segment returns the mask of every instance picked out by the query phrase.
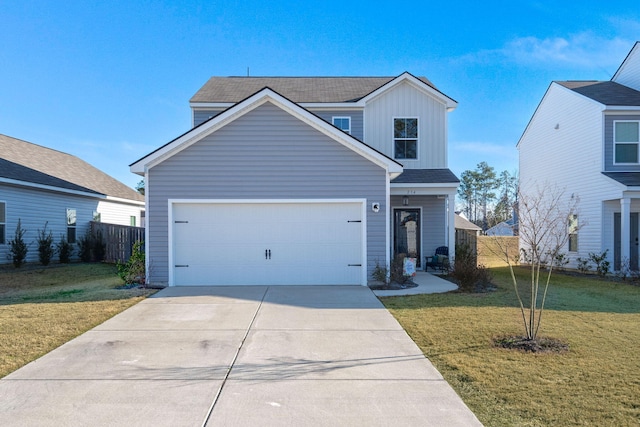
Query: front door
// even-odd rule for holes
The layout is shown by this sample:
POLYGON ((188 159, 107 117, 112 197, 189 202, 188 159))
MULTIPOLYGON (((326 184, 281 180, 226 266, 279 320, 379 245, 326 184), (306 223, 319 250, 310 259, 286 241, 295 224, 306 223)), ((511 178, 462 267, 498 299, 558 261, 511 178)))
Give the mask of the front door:
MULTIPOLYGON (((629 250, 630 258, 628 267, 633 271, 638 271, 639 241, 639 216, 637 212, 635 213, 630 213, 630 233, 629 250)), ((621 267, 621 213, 614 213, 614 269, 618 271, 621 267)))
POLYGON ((416 267, 421 267, 421 258, 420 254, 421 250, 420 235, 421 235, 420 214, 420 209, 411 209, 394 209, 394 257, 401 255, 412 258, 416 258, 417 263, 416 267))

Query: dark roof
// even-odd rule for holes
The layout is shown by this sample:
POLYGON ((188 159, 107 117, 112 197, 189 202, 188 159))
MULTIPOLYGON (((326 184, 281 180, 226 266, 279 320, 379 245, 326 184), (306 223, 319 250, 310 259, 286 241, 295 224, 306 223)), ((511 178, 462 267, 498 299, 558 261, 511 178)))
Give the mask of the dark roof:
POLYGON ((612 81, 556 81, 556 83, 605 105, 616 106, 640 106, 640 91, 631 88, 612 81))
POLYGON ((144 197, 136 191, 75 156, 25 141, 0 134, 0 158, 24 168, 20 171, 14 166, 14 173, 19 174, 23 181, 43 184, 44 175, 49 176, 47 183, 53 178, 57 178, 62 185, 55 185, 62 188, 71 189, 67 184, 72 184, 84 191, 89 190, 96 193, 119 198, 138 201, 144 201, 144 197))
MULTIPOLYGON (((190 102, 210 102, 235 103, 244 99, 266 87, 268 87, 296 103, 313 103, 356 102, 397 77, 211 77, 203 87, 191 98, 190 102)), ((434 89, 439 91, 426 77, 415 77, 434 89)))
POLYGON ((62 188, 78 191, 100 194, 94 191, 46 174, 4 159, 0 159, 0 177, 9 179, 62 188))
POLYGON ((606 176, 624 185, 629 186, 640 186, 640 172, 601 172, 606 176))
POLYGON ((413 184, 422 183, 459 183, 459 180, 451 170, 447 169, 405 169, 402 174, 397 177, 393 180, 391 182, 395 184, 402 183, 409 183, 413 184))

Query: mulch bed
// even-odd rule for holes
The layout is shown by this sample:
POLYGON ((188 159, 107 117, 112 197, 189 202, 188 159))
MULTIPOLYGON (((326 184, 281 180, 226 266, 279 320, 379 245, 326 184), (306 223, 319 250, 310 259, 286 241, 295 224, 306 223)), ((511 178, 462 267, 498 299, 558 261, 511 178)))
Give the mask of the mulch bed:
POLYGON ((493 339, 493 343, 497 347, 531 353, 555 353, 557 354, 569 351, 569 346, 566 342, 554 338, 542 337, 532 340, 522 336, 505 336, 503 337, 498 337, 493 339))

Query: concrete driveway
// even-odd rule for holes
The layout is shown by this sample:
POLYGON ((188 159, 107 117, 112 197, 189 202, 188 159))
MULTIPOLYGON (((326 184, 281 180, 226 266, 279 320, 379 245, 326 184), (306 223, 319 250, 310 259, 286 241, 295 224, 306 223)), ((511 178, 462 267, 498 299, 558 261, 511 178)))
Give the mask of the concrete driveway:
POLYGON ((0 380, 0 425, 103 426, 109 425, 146 426, 335 426, 340 425, 361 426, 472 426, 481 424, 367 287, 352 286, 258 287, 223 287, 167 288, 26 366, 0 380))

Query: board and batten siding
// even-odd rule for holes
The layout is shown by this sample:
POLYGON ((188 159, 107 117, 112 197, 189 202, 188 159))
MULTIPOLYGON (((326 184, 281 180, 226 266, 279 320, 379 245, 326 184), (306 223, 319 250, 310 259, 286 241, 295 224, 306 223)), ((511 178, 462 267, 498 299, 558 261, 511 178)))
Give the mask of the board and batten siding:
POLYGON ((148 170, 147 190, 148 194, 147 223, 149 240, 148 251, 150 262, 149 278, 151 283, 164 284, 168 283, 168 199, 320 199, 363 198, 367 200, 367 252, 368 274, 373 270, 376 260, 386 259, 385 223, 387 174, 385 170, 270 103, 265 103, 148 170), (374 213, 370 208, 372 202, 380 203, 380 212, 374 213))
POLYGON ((621 114, 605 114, 604 119, 604 132, 605 146, 604 150, 605 156, 605 163, 604 170, 610 172, 640 172, 640 164, 614 164, 614 122, 624 120, 633 120, 640 121, 640 115, 639 113, 625 115, 621 114))
POLYGON ((365 141, 368 145, 392 158, 394 157, 393 136, 393 118, 418 117, 418 160, 403 159, 398 161, 406 168, 416 168, 420 169, 435 168, 447 168, 447 113, 445 104, 419 90, 406 81, 366 103, 364 119, 365 131, 364 135, 365 141))
POLYGON ((536 187, 543 187, 546 183, 563 191, 566 198, 579 197, 578 214, 580 223, 584 223, 578 234, 578 252, 567 253, 571 260, 570 267, 576 267, 576 257, 587 258, 589 252, 600 253, 604 250, 602 238, 603 222, 603 201, 616 197, 616 184, 602 174, 603 162, 603 114, 601 105, 555 83, 552 83, 531 120, 518 145, 519 159, 520 188, 523 194, 534 194, 536 187))
MULTIPOLYGON (((47 231, 51 231, 55 244, 61 240, 61 236, 67 236, 67 227, 66 212, 67 208, 76 209, 76 236, 78 240, 89 230, 89 223, 93 218, 93 212, 97 210, 98 200, 86 197, 16 186, 0 185, 0 202, 6 202, 6 211, 5 244, 0 244, 0 263, 11 263, 9 240, 13 240, 19 219, 22 227, 26 232, 23 239, 29 245, 26 262, 38 262, 38 249, 37 244, 38 230, 43 230, 47 222, 47 231)), ((74 250, 74 259, 77 259, 77 250, 74 250)), ((52 260, 57 261, 57 254, 52 260)))

